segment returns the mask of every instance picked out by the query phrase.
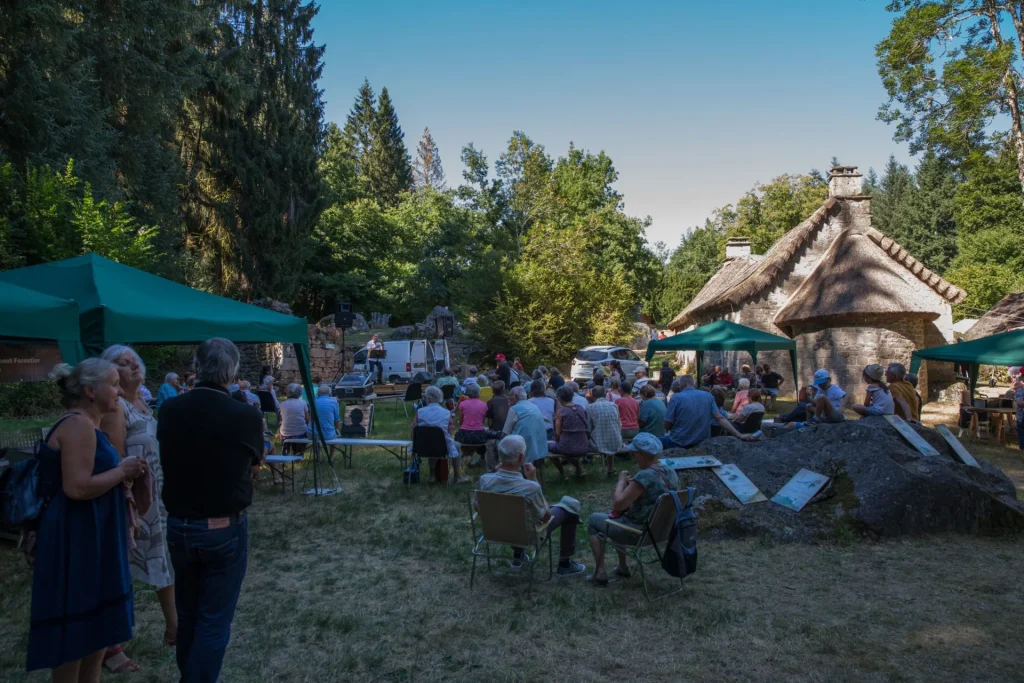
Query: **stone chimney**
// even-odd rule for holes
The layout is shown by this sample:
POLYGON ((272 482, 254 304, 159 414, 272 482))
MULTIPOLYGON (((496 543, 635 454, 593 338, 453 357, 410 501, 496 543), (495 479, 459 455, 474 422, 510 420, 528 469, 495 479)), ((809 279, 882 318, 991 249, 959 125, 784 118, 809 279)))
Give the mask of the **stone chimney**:
POLYGON ((732 237, 728 238, 726 246, 726 260, 730 260, 740 258, 746 258, 751 256, 751 244, 749 238, 744 236, 732 237))
POLYGON ((829 197, 841 198, 862 197, 862 174, 860 174, 856 166, 838 166, 831 169, 829 176, 829 197))

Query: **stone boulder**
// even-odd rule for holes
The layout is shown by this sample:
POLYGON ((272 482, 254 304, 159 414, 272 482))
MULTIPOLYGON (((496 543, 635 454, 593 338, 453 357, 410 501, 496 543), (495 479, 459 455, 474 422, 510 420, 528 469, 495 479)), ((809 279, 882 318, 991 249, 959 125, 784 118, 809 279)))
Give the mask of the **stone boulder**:
POLYGON ((393 340, 403 340, 416 338, 417 330, 415 326, 402 326, 393 329, 390 338, 393 340))
POLYGON ((801 467, 832 477, 824 489, 798 513, 769 501, 742 506, 710 469, 680 471, 681 484, 695 486, 700 527, 705 535, 718 536, 766 535, 780 540, 806 542, 829 539, 848 532, 878 537, 892 537, 948 531, 974 533, 1024 529, 1024 506, 1017 500, 1015 485, 1003 472, 980 459, 980 469, 960 464, 938 432, 917 426, 917 430, 940 454, 939 458, 923 456, 881 417, 876 417, 830 425, 818 425, 749 444, 727 436, 710 439, 692 450, 668 449, 662 456, 712 455, 727 464, 735 464, 770 500, 801 467))

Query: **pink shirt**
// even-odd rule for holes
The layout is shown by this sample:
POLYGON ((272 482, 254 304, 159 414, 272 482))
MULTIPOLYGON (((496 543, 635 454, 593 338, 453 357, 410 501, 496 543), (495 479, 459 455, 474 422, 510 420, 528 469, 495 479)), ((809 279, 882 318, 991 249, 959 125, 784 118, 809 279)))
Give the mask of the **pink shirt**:
POLYGON ((460 416, 460 428, 469 431, 477 431, 486 429, 483 421, 487 411, 487 405, 479 399, 475 398, 470 398, 459 403, 458 408, 458 412, 460 416))
POLYGON ((621 426, 622 429, 639 429, 639 424, 638 420, 639 404, 632 396, 622 396, 614 404, 619 411, 621 426))
POLYGON ((748 392, 748 390, 741 390, 736 393, 731 413, 739 413, 741 409, 750 403, 748 392))

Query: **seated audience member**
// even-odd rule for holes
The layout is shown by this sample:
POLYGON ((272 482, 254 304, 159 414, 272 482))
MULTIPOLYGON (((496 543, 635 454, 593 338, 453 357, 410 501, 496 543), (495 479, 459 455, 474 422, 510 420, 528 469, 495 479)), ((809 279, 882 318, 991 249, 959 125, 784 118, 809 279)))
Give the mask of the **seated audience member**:
POLYGON ((491 385, 493 394, 491 399, 487 401, 487 411, 485 415, 489 429, 497 431, 502 429, 507 418, 509 406, 509 400, 505 393, 505 383, 501 380, 494 380, 491 385))
MULTIPOLYGON (((548 442, 548 452, 566 457, 574 465, 577 477, 583 476, 580 460, 589 451, 588 422, 586 410, 573 402, 574 394, 568 386, 563 385, 556 393, 558 404, 554 417, 554 439, 548 442)), ((553 463, 561 476, 566 477, 561 463, 564 458, 552 458, 553 463)))
POLYGON ((663 393, 667 396, 671 388, 672 383, 676 376, 675 371, 670 367, 668 359, 662 359, 661 366, 659 373, 659 384, 663 393))
POLYGON ((644 368, 638 368, 634 374, 634 379, 632 383, 632 393, 634 394, 638 393, 640 389, 650 381, 646 371, 644 368))
POLYGON ((560 372, 556 367, 550 368, 549 386, 557 392, 558 389, 565 384, 565 379, 561 376, 560 372))
POLYGON ((610 364, 610 379, 617 379, 620 383, 626 379, 625 374, 620 361, 614 359, 610 364))
POLYGON ((587 386, 588 389, 594 386, 606 386, 607 376, 602 368, 596 368, 593 373, 592 379, 587 386))
POLYGON ((759 379, 759 387, 762 391, 762 395, 769 398, 772 403, 779 395, 781 386, 785 380, 780 374, 774 371, 766 364, 763 367, 762 373, 759 379))
POLYGON ((585 409, 586 409, 590 402, 584 397, 579 394, 580 389, 578 384, 574 381, 567 381, 564 386, 568 386, 573 393, 573 403, 585 409))
MULTIPOLYGON (((1015 416, 1017 424, 1018 444, 1020 451, 1024 452, 1024 378, 1019 376, 1014 385, 1014 398, 1015 416)), ((968 401, 970 398, 970 393, 965 391, 968 401)))
POLYGON ((807 422, 811 424, 822 423, 838 423, 845 420, 844 411, 847 400, 847 394, 838 386, 832 383, 830 373, 824 369, 820 369, 814 372, 812 385, 815 391, 811 405, 806 409, 810 416, 807 422))
POLYGON ((543 417, 538 407, 528 400, 526 390, 520 386, 512 389, 509 393, 509 409, 503 431, 507 435, 519 435, 525 440, 527 449, 526 454, 526 461, 530 463, 543 462, 548 454, 547 441, 547 431, 543 417))
POLYGON ((617 377, 613 377, 608 384, 606 395, 608 401, 614 404, 622 397, 621 385, 620 381, 617 377))
POLYGON ((744 440, 753 440, 749 435, 741 435, 725 416, 720 413, 712 393, 695 389, 695 379, 690 375, 684 375, 679 378, 681 390, 674 394, 668 405, 665 418, 665 427, 668 434, 660 439, 665 448, 689 448, 711 437, 711 424, 715 422, 727 433, 744 440))
MULTIPOLYGON (((301 384, 291 382, 286 389, 287 399, 280 404, 280 415, 279 436, 282 442, 287 439, 298 439, 307 438, 309 434, 310 414, 308 405, 302 400, 303 388, 301 384)), ((305 451, 307 444, 283 444, 291 453, 300 454, 305 451)))
POLYGON ((746 420, 751 414, 760 413, 763 415, 765 408, 761 401, 761 397, 760 390, 752 388, 749 392, 749 401, 734 417, 734 423, 739 431, 742 428, 746 420))
POLYGON ((475 444, 481 446, 476 449, 477 455, 470 464, 471 467, 479 466, 487 439, 487 430, 484 421, 487 411, 487 405, 479 397, 481 388, 475 382, 466 386, 466 399, 460 402, 457 407, 456 413, 459 419, 459 429, 455 435, 455 440, 460 444, 466 445, 475 444))
MULTIPOLYGON (((319 386, 321 383, 321 376, 315 373, 312 377, 311 392, 314 398, 314 402, 319 393, 319 386)), ((304 402, 308 402, 308 398, 303 386, 303 391, 300 397, 304 402)), ((239 386, 242 384, 239 381, 239 386)))
POLYGON ((189 375, 185 381, 182 393, 186 393, 190 391, 195 388, 196 380, 195 375, 189 375))
POLYGON ((171 372, 166 374, 164 383, 159 389, 156 402, 156 410, 158 411, 166 400, 178 396, 181 388, 179 376, 175 373, 171 372))
POLYGON ((669 391, 666 395, 664 401, 667 406, 673 396, 678 393, 682 390, 682 384, 678 376, 672 383, 669 391))
MULTIPOLYGON (((725 409, 726 395, 724 390, 720 387, 715 387, 710 392, 715 401, 716 410, 716 414, 724 416, 728 419, 730 417, 729 412, 725 409)), ((723 431, 718 422, 717 417, 713 415, 711 421, 711 437, 721 436, 723 431)))
POLYGON ((138 391, 140 396, 146 404, 150 404, 153 400, 153 397, 150 391, 144 384, 140 384, 138 391))
MULTIPOLYGON (((918 412, 918 416, 920 417, 923 407, 923 399, 918 389, 918 384, 919 382, 918 375, 913 373, 906 373, 905 380, 911 384, 915 391, 915 394, 917 398, 918 412)), ((1013 380, 1010 384, 1015 384, 1017 380, 1013 380)), ((1018 377, 1019 379, 1019 372, 1018 377)))
POLYGON ((442 372, 440 377, 435 381, 435 386, 443 390, 444 387, 451 386, 458 390, 459 386, 459 382, 455 374, 451 368, 446 367, 442 372))
POLYGON ((513 369, 520 373, 525 373, 525 368, 521 361, 519 357, 515 357, 513 364, 513 369))
POLYGON ((755 380, 752 382, 752 386, 759 388, 764 388, 761 383, 762 378, 764 374, 763 366, 759 365, 755 365, 753 372, 755 380))
MULTIPOLYGON (((628 447, 633 453, 638 470, 632 477, 627 471, 620 472, 612 500, 612 509, 610 513, 592 513, 588 520, 588 533, 595 562, 593 578, 595 585, 606 585, 608 581, 605 565, 605 546, 608 539, 623 545, 634 545, 639 538, 637 534, 619 528, 613 524, 609 524, 609 520, 637 529, 642 529, 649 520, 659 498, 662 494, 679 489, 679 480, 675 471, 660 462, 659 455, 663 449, 658 437, 641 432, 628 447)), ((617 575, 627 579, 631 575, 625 555, 619 551, 617 575)))
POLYGON ((259 409, 262 406, 258 395, 251 391, 251 384, 246 380, 239 380, 239 390, 245 398, 247 403, 259 409))
POLYGON ((775 419, 775 424, 784 424, 796 422, 805 422, 808 418, 807 408, 812 404, 811 397, 814 392, 813 388, 805 386, 800 388, 798 395, 798 403, 791 411, 775 419))
MULTIPOLYGON (((418 426, 427 426, 440 428, 445 434, 448 456, 450 460, 454 478, 453 483, 459 484, 470 481, 468 477, 460 477, 459 465, 460 461, 458 449, 452 437, 454 426, 450 411, 442 405, 444 401, 441 389, 435 386, 429 386, 424 391, 422 401, 422 407, 418 409, 410 427, 413 433, 418 426)), ((428 481, 432 482, 436 481, 436 473, 437 461, 432 459, 430 467, 431 473, 428 481)))
POLYGON ((894 405, 894 413, 905 420, 918 422, 920 418, 920 412, 915 389, 905 378, 906 372, 905 366, 899 363, 890 363, 885 372, 885 377, 893 397, 894 405))
POLYGON ((703 378, 703 386, 710 388, 719 385, 718 378, 718 373, 721 371, 720 366, 713 365, 703 378))
POLYGON ((733 386, 733 377, 727 368, 718 372, 716 385, 720 386, 724 389, 731 389, 733 386))
POLYGON ((277 396, 274 383, 275 379, 272 375, 266 374, 263 378, 260 385, 259 391, 269 393, 273 400, 278 415, 278 419, 280 422, 280 403, 277 396))
MULTIPOLYGON (((522 437, 510 434, 498 443, 499 463, 497 472, 482 475, 477 485, 477 491, 491 492, 523 496, 533 510, 537 523, 551 520, 547 526, 549 535, 558 529, 560 537, 559 546, 559 563, 556 573, 560 576, 578 575, 585 571, 585 565, 573 561, 572 557, 575 552, 576 530, 579 520, 579 501, 565 496, 559 503, 549 507, 545 499, 540 485, 536 480, 537 472, 533 465, 525 461, 528 446, 522 437)), ((514 548, 513 567, 521 566, 522 549, 514 548)), ((478 504, 474 495, 474 508, 478 504)))
POLYGON ((621 433, 622 428, 618 411, 615 406, 606 399, 604 386, 597 386, 592 389, 593 403, 587 406, 589 440, 591 450, 604 456, 608 476, 614 476, 614 456, 622 448, 621 433))
POLYGON ((741 378, 738 383, 738 389, 735 395, 731 412, 735 414, 739 412, 742 408, 750 402, 748 395, 750 388, 749 379, 745 378, 741 378))
POLYGON ((334 439, 341 433, 341 413, 338 400, 332 396, 332 390, 330 385, 321 384, 318 389, 318 395, 314 402, 321 431, 325 439, 334 439))
POLYGON ((475 366, 469 368, 468 374, 466 378, 462 380, 462 388, 464 393, 466 387, 471 384, 476 384, 480 387, 478 380, 477 374, 477 370, 475 366))
POLYGON ((665 402, 657 398, 657 392, 654 385, 650 383, 641 389, 640 394, 641 401, 638 414, 639 432, 651 434, 659 438, 665 434, 664 419, 666 408, 665 402))
POLYGON ((864 416, 871 416, 890 415, 894 413, 894 399, 884 381, 884 370, 880 364, 870 364, 863 369, 863 381, 867 384, 864 404, 851 405, 851 409, 859 415, 864 416))
POLYGON ((622 397, 613 404, 618 409, 621 426, 621 435, 624 440, 634 438, 639 432, 639 412, 640 406, 636 399, 633 398, 631 384, 627 381, 622 384, 622 397))
POLYGON ((749 365, 745 364, 741 366, 741 371, 736 377, 737 386, 739 386, 739 382, 744 379, 748 380, 748 388, 756 386, 756 375, 751 370, 749 365))
POLYGON ((474 367, 470 369, 472 373, 476 374, 476 381, 479 386, 483 387, 487 387, 491 386, 491 381, 485 372, 479 372, 477 368, 474 367))
POLYGON ((544 379, 536 379, 531 382, 529 386, 529 402, 538 408, 544 421, 546 432, 546 439, 550 440, 554 439, 554 424, 555 400, 547 396, 544 379))

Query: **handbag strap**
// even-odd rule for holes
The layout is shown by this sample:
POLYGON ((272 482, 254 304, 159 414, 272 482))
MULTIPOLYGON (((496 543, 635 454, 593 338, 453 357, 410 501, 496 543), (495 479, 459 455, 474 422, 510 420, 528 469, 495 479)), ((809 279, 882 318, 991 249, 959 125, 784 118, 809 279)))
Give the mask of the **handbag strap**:
POLYGON ((37 442, 36 455, 38 455, 38 451, 39 445, 48 443, 53 434, 62 423, 72 416, 82 414, 77 412, 69 412, 57 420, 49 429, 41 440, 37 442))

